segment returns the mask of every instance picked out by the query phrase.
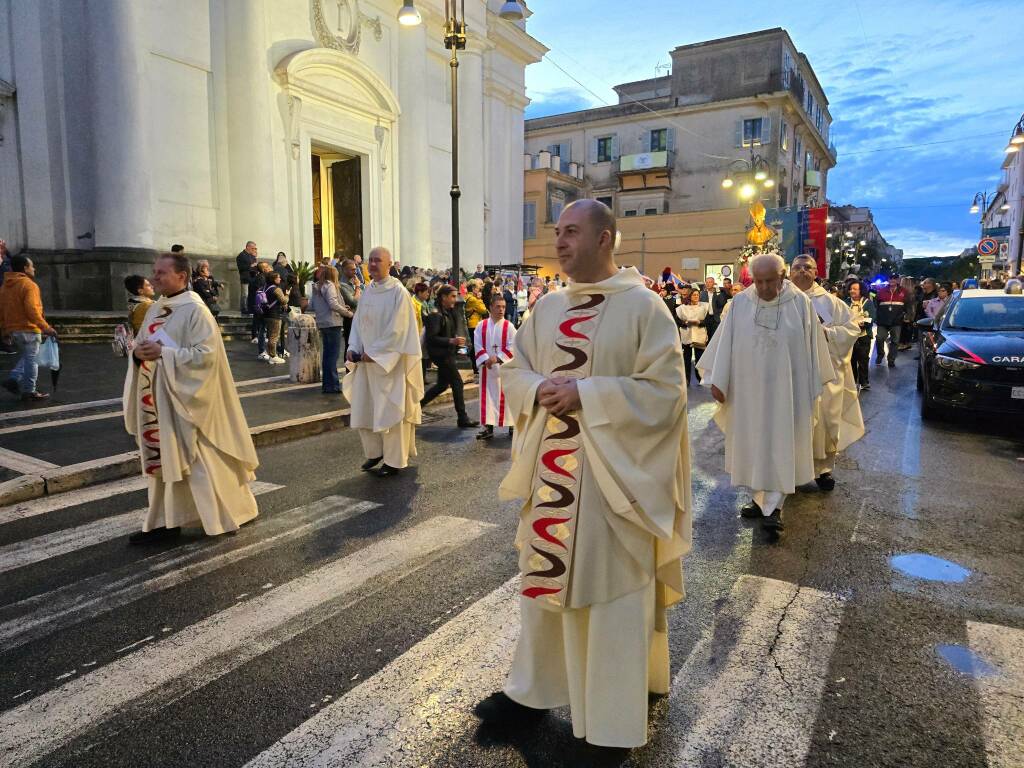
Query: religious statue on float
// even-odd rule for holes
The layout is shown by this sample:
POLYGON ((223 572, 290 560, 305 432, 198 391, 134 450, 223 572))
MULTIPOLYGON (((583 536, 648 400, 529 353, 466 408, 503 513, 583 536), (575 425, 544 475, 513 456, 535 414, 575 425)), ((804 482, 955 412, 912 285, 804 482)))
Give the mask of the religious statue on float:
POLYGON ((765 223, 766 210, 762 202, 758 200, 753 203, 749 210, 754 225, 746 232, 747 245, 741 251, 739 279, 745 288, 752 283, 748 262, 752 256, 767 253, 782 255, 779 246, 777 231, 765 223))

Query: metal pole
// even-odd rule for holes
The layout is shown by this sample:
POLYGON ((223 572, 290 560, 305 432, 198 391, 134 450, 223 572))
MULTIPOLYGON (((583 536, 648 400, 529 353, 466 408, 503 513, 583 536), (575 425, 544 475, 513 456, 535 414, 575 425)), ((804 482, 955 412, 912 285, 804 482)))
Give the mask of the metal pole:
POLYGON ((457 48, 454 44, 451 48, 450 70, 451 74, 451 111, 452 133, 452 179, 450 191, 452 210, 452 259, 451 284, 458 289, 460 285, 460 244, 459 205, 461 192, 458 181, 459 161, 458 89, 458 67, 457 48))
POLYGON ((642 232, 641 241, 641 274, 646 275, 646 234, 642 232))

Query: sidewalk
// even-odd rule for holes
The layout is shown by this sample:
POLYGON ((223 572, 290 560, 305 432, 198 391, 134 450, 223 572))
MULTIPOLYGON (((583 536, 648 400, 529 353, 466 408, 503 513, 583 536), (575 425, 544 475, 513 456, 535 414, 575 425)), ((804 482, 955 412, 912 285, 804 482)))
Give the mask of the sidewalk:
MULTIPOLYGON (((0 392, 0 506, 138 474, 137 446, 124 428, 120 399, 128 360, 114 356, 107 344, 62 346, 62 370, 57 390, 50 399, 37 406, 27 406, 18 399, 0 392)), ((245 416, 257 447, 295 439, 347 426, 348 404, 341 395, 321 394, 320 383, 300 384, 289 381, 287 365, 270 365, 256 359, 255 345, 243 340, 224 343, 245 416)), ((5 377, 16 362, 16 355, 0 357, 0 376, 5 377)), ((39 391, 51 391, 49 370, 40 373, 39 391)), ((477 385, 467 383, 467 397, 472 397, 477 385)), ((450 401, 450 391, 437 401, 450 401)))

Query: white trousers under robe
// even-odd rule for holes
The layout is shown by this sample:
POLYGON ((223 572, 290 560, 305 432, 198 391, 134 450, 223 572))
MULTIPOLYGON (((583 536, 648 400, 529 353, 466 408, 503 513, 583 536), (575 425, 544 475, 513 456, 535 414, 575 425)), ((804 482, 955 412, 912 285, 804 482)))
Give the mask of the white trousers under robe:
POLYGON ((753 500, 761 508, 762 512, 765 517, 769 516, 777 509, 782 510, 787 494, 776 491, 753 491, 753 500))
POLYGON ((521 597, 521 630, 504 693, 522 705, 543 710, 569 705, 574 735, 594 745, 624 748, 640 747, 647 742, 648 692, 668 694, 670 683, 668 638, 663 614, 656 628, 655 584, 653 579, 646 587, 610 602, 561 611, 547 611, 530 598, 521 597))
POLYGON ((258 515, 257 502, 249 486, 250 475, 238 461, 222 453, 201 434, 198 438, 196 461, 189 466, 189 475, 179 482, 167 482, 151 477, 148 484, 149 508, 142 530, 147 531, 162 527, 174 528, 200 522, 206 534, 216 535, 235 530, 258 515))
POLYGON ((398 469, 407 467, 410 454, 415 456, 415 424, 403 421, 397 425, 383 432, 376 432, 372 430, 361 428, 357 430, 361 440, 364 455, 367 459, 376 458, 383 456, 383 462, 389 466, 398 469))
POLYGON ((821 459, 815 458, 814 463, 815 474, 819 477, 823 474, 834 472, 836 458, 834 454, 821 459))

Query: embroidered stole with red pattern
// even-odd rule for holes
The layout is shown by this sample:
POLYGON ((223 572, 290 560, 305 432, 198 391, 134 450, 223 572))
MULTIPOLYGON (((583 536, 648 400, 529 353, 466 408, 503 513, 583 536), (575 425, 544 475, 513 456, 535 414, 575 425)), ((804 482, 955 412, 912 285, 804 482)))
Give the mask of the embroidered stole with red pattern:
MULTIPOLYGON (((142 361, 139 366, 140 425, 142 462, 144 475, 159 478, 161 466, 161 451, 157 408, 153 386, 159 360, 142 361)), ((165 306, 158 317, 147 326, 147 335, 151 336, 164 324, 173 311, 170 307, 165 306)))
MULTIPOLYGON (((580 488, 585 458, 580 435, 581 428, 576 413, 559 417, 549 416, 545 425, 538 463, 535 473, 528 520, 534 535, 528 545, 532 551, 527 561, 528 569, 523 574, 522 593, 525 597, 537 599, 554 607, 566 607, 580 498, 580 488)), ((572 359, 550 371, 551 375, 569 378, 583 378, 590 375, 594 340, 605 298, 604 294, 581 294, 571 300, 581 302, 567 309, 565 318, 559 325, 555 346, 572 359)))

